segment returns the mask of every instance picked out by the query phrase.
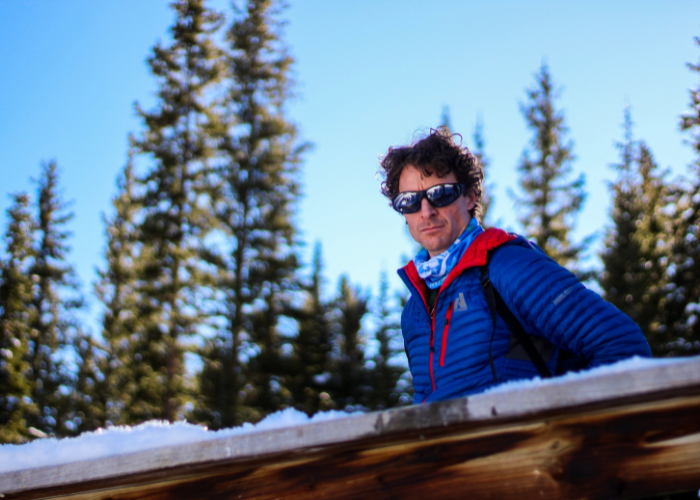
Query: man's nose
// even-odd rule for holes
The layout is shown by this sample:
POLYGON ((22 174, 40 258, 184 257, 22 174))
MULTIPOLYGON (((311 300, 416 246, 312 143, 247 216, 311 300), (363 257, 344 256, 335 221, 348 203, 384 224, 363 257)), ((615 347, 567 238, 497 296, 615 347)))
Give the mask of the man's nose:
POLYGON ((428 200, 424 197, 421 201, 421 216, 425 218, 428 218, 434 216, 437 212, 437 210, 430 204, 428 200))

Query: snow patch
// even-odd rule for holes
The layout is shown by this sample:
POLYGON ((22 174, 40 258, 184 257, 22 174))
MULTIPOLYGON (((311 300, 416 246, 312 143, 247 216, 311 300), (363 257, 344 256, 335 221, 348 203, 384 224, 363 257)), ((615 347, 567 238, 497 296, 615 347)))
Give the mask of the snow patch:
POLYGON ((552 378, 543 379, 538 376, 532 379, 509 381, 487 390, 480 394, 490 394, 520 390, 551 385, 558 385, 565 384, 570 382, 625 372, 632 372, 649 368, 683 363, 691 359, 687 357, 681 358, 643 358, 635 355, 634 357, 612 364, 589 369, 581 372, 570 373, 552 378))
POLYGON ((150 421, 133 427, 121 426, 84 433, 77 437, 60 439, 53 438, 41 439, 20 445, 0 444, 0 474, 14 471, 61 465, 116 456, 165 447, 209 440, 307 424, 355 416, 362 412, 349 413, 338 411, 320 412, 309 418, 305 413, 289 408, 270 415, 257 424, 246 423, 242 426, 218 431, 209 431, 206 427, 182 422, 150 421))

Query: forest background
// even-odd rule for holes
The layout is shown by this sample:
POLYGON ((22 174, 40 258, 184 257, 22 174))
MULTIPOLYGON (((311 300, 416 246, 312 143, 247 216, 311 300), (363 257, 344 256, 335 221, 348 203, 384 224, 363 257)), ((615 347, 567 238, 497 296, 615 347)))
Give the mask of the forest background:
POLYGON ((218 19, 193 0, 173 10, 154 2, 88 3, 5 2, 0 7, 2 62, 0 177, 5 203, 0 309, 3 330, 0 339, 0 435, 5 442, 18 442, 44 435, 70 435, 99 427, 156 418, 189 419, 217 428, 254 420, 287 405, 312 413, 322 408, 377 409, 410 402, 410 384, 396 320, 403 296, 392 271, 415 251, 400 219, 379 194, 377 158, 389 145, 409 143, 415 134, 443 124, 460 133, 486 166, 489 207, 486 223, 525 233, 641 324, 657 355, 697 354, 700 350, 696 313, 700 308, 698 242, 698 123, 697 70, 684 64, 698 60, 696 6, 693 2, 533 3, 403 2, 294 3, 287 9, 263 0, 234 10, 225 1, 205 4, 225 17, 218 19), (545 202, 537 194, 559 191, 545 202))

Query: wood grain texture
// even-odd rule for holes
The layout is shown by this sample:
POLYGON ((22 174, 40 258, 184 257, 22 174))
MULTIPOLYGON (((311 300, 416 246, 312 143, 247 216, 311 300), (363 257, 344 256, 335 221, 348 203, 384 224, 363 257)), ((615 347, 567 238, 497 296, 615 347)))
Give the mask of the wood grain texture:
POLYGON ((150 499, 319 498, 517 498, 521 500, 548 498, 629 498, 700 488, 700 359, 683 363, 602 378, 583 384, 560 384, 512 393, 505 392, 293 428, 157 450, 92 462, 0 475, 0 490, 6 499, 54 498, 104 500, 150 499))

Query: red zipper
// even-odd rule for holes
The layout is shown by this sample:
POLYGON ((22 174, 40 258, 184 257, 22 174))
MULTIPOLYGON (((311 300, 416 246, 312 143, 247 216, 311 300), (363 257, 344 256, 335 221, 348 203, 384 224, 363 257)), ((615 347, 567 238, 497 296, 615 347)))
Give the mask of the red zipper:
POLYGON ((432 389, 434 392, 436 388, 435 385, 433 370, 434 343, 435 319, 435 312, 437 309, 437 303, 439 298, 440 292, 438 294, 433 305, 433 309, 431 315, 432 323, 431 327, 430 340, 430 361, 429 366, 432 385, 432 389))
POLYGON ((433 392, 436 390, 433 370, 434 348, 435 312, 440 293, 439 291, 434 303, 432 312, 431 314, 427 299, 428 288, 424 281, 420 280, 418 273, 413 262, 409 262, 409 264, 404 268, 407 276, 411 283, 415 286, 421 297, 428 313, 431 318, 431 330, 429 339, 430 351, 430 356, 429 369, 433 392))
POLYGON ((446 314, 445 323, 442 340, 441 354, 440 359, 440 366, 443 367, 444 365, 444 359, 446 350, 447 340, 449 328, 451 321, 452 311, 453 313, 454 302, 451 302, 449 306, 446 314))
POLYGON ((431 329, 430 340, 430 361, 429 365, 431 381, 432 383, 432 390, 435 391, 435 384, 433 370, 433 366, 434 344, 434 329, 435 328, 431 329))

